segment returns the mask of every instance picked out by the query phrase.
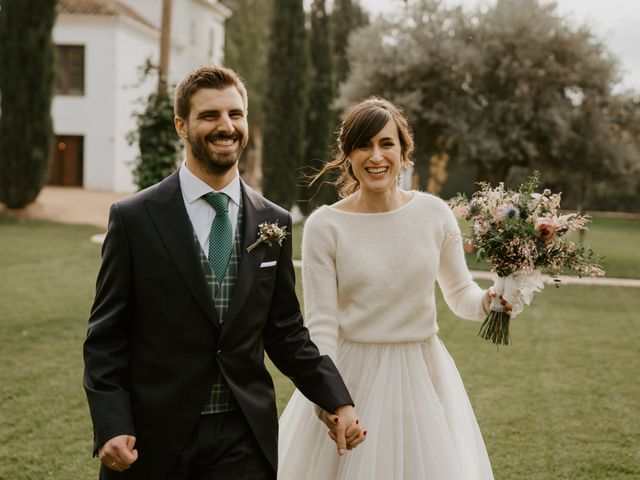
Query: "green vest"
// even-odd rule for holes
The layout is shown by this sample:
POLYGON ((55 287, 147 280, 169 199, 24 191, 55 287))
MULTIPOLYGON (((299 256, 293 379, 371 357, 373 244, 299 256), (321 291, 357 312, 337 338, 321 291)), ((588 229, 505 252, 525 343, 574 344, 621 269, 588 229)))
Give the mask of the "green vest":
MULTIPOLYGON (((219 320, 223 323, 232 298, 237 279, 240 260, 242 255, 243 233, 243 213, 242 196, 240 202, 236 231, 231 255, 225 276, 221 282, 217 281, 215 274, 210 266, 206 255, 201 246, 197 236, 194 230, 194 239, 199 256, 201 268, 211 293, 219 320)), ((210 414, 231 411, 235 409, 235 401, 224 377, 220 371, 218 379, 214 384, 209 398, 200 414, 210 414)))

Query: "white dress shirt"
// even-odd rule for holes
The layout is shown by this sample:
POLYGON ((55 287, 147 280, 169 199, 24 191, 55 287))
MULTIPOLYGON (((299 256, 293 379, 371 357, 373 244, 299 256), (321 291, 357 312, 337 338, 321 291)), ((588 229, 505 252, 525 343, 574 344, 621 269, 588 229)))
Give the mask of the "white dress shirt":
POLYGON ((214 190, 203 181, 191 172, 187 167, 186 162, 183 162, 179 172, 179 179, 184 202, 187 212, 200 244, 206 256, 208 257, 209 247, 209 238, 211 226, 216 214, 215 210, 207 203, 203 196, 209 192, 224 193, 230 197, 228 208, 229 215, 232 227, 232 238, 235 238, 239 209, 241 192, 240 179, 238 172, 232 181, 219 191, 214 190))

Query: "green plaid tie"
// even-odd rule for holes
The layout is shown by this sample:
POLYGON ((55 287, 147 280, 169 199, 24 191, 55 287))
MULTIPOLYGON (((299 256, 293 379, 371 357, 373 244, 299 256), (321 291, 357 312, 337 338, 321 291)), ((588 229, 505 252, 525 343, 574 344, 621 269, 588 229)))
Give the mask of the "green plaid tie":
POLYGON ((208 261, 216 277, 218 283, 222 282, 229 262, 233 246, 232 229, 230 218, 228 214, 228 204, 230 199, 226 194, 210 192, 203 197, 216 212, 215 218, 212 223, 210 232, 208 261))

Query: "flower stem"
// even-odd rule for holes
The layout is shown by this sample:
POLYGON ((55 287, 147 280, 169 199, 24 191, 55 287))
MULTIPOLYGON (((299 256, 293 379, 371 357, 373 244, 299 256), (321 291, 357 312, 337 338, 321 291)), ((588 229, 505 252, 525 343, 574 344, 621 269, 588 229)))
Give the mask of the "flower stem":
POLYGON ((262 238, 258 238, 256 241, 249 246, 247 247, 246 252, 249 253, 259 245, 263 241, 262 238))
POLYGON ((497 345, 508 345, 510 341, 509 324, 510 316, 506 313, 491 310, 482 324, 478 333, 480 337, 491 341, 497 345))

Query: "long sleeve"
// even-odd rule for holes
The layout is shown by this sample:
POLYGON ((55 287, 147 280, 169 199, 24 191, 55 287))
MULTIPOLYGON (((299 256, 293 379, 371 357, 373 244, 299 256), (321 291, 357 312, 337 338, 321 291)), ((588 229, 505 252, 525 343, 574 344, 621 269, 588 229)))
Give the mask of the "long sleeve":
POLYGON ((128 336, 131 302, 131 269, 128 243, 125 230, 117 204, 111 208, 108 232, 103 247, 102 264, 98 277, 95 299, 89 320, 88 333, 84 345, 84 386, 88 399, 95 432, 94 452, 111 437, 122 434, 134 434, 134 430, 128 390, 128 361, 129 355, 128 336))
MULTIPOLYGON (((342 405, 354 404, 347 389, 337 371, 332 358, 318 354, 319 350, 310 339, 310 334, 307 329, 302 327, 302 320, 295 291, 295 275, 292 260, 292 248, 291 241, 285 241, 281 250, 276 276, 276 285, 271 302, 269 317, 263 333, 265 349, 276 367, 291 379, 299 390, 314 403, 328 411, 334 411, 342 405)), ((291 231, 291 219, 289 215, 286 222, 287 230, 291 231)))
POLYGON ((482 305, 482 300, 485 292, 474 282, 467 267, 462 246, 462 237, 459 226, 451 210, 444 204, 443 215, 444 219, 443 228, 443 238, 440 253, 440 259, 437 279, 443 293, 446 303, 455 314, 468 320, 481 320, 485 317, 482 305))
POLYGON ((302 273, 304 292, 305 323, 310 332, 312 339, 323 355, 328 355, 337 365, 338 311, 338 289, 335 258, 336 248, 336 239, 332 234, 332 228, 324 223, 316 210, 316 214, 311 215, 305 224, 302 248, 302 258, 303 262, 302 273))

